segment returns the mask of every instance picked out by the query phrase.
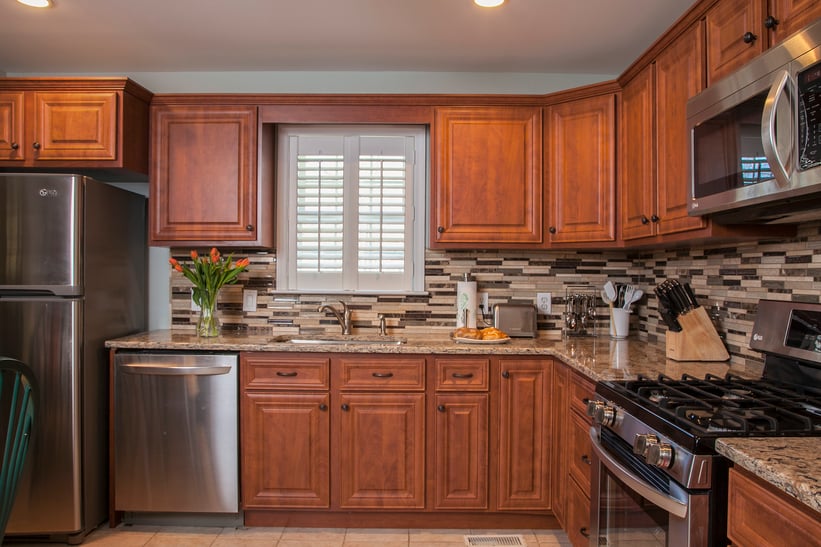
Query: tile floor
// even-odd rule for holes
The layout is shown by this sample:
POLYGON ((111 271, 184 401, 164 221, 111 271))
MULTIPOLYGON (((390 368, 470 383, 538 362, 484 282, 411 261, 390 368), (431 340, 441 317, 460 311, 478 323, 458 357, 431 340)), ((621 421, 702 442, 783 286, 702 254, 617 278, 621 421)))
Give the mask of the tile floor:
MULTIPOLYGON (((561 530, 486 530, 438 529, 372 529, 308 528, 182 527, 135 524, 120 526, 112 530, 104 525, 90 534, 81 545, 93 547, 314 547, 453 547, 465 545, 464 536, 468 534, 520 535, 528 547, 571 547, 567 537, 561 530)), ((39 544, 7 542, 3 545, 32 547, 39 544)))

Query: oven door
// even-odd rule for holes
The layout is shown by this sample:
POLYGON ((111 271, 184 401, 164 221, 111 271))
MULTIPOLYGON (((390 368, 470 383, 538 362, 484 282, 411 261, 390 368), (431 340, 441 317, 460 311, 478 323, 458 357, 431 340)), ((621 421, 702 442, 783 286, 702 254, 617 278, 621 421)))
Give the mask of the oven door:
POLYGON ((657 546, 666 547, 719 545, 713 538, 716 532, 710 528, 719 523, 711 522, 711 492, 707 490, 687 490, 668 477, 658 468, 651 466, 632 453, 632 447, 603 427, 601 437, 597 428, 592 428, 591 435, 594 456, 591 480, 591 546, 657 546))

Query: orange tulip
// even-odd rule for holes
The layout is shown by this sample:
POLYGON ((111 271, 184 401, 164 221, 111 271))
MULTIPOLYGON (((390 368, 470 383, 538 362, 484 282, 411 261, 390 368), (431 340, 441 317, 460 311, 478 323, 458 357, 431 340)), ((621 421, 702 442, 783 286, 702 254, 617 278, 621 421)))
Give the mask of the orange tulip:
POLYGON ((180 265, 176 259, 170 257, 169 262, 173 269, 179 272, 182 272, 183 270, 182 266, 180 265))
POLYGON ((190 253, 190 255, 191 259, 196 261, 198 258, 198 254, 196 250, 192 250, 190 253))
POLYGON ((220 256, 219 252, 216 247, 215 247, 211 249, 210 254, 210 258, 212 263, 217 263, 219 260, 220 256))
POLYGON ((236 267, 241 268, 247 267, 249 265, 250 261, 248 258, 244 258, 239 260, 236 262, 236 267))

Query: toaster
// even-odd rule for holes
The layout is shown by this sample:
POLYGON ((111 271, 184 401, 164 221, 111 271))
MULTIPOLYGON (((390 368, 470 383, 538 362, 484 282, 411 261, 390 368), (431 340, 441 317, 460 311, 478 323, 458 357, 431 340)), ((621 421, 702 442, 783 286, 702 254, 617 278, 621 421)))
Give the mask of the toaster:
POLYGON ((531 304, 495 304, 493 308, 494 326, 506 333, 511 337, 536 337, 537 331, 537 310, 535 306, 531 304))

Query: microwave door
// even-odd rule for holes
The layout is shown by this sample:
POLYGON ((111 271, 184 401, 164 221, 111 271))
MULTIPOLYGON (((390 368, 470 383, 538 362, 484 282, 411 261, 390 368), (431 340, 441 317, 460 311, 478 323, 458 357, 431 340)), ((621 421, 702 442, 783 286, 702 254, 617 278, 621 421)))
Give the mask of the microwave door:
POLYGON ((793 101, 795 90, 789 72, 785 70, 778 74, 765 101, 762 115, 761 128, 761 137, 764 154, 778 186, 784 189, 789 187, 793 169, 794 130, 793 119, 794 114, 793 101))

